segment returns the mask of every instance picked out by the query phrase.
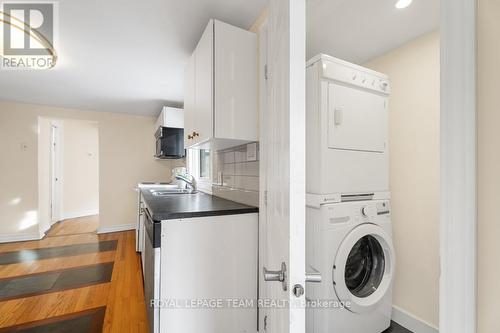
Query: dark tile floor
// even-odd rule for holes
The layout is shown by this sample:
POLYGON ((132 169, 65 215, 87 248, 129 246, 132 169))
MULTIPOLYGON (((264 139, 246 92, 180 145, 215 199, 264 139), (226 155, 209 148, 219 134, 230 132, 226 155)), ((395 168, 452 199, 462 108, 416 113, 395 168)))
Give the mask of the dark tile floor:
POLYGON ((0 280, 0 301, 17 298, 30 296, 63 290, 76 288, 101 283, 110 282, 113 269, 113 262, 56 271, 47 272, 0 280))
POLYGON ((90 253, 110 251, 116 250, 117 244, 117 240, 112 240, 110 241, 104 241, 92 243, 79 244, 63 246, 16 251, 10 252, 0 253, 0 265, 4 265, 22 262, 25 261, 30 261, 54 258, 59 257, 73 256, 90 253))
POLYGON ((394 322, 392 322, 391 325, 392 326, 383 333, 414 333, 409 330, 405 328, 394 322))

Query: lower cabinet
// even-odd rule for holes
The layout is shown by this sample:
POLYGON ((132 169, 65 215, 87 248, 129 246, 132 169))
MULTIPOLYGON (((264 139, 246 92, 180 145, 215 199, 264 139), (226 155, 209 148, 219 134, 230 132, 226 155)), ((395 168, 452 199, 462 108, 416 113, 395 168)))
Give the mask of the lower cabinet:
POLYGON ((257 304, 258 284, 257 280, 258 262, 258 213, 247 214, 206 217, 162 221, 161 234, 160 297, 160 332, 191 333, 222 333, 257 332, 257 304))

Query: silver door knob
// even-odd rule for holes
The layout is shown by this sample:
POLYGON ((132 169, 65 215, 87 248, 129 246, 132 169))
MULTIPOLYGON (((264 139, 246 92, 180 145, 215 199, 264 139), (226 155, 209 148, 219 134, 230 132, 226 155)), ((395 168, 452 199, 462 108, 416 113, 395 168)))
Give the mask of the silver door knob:
POLYGON ((320 272, 311 266, 310 267, 311 271, 310 272, 306 272, 306 282, 315 283, 321 283, 322 281, 322 277, 320 272))
POLYGON ((285 292, 287 290, 287 286, 286 277, 287 279, 286 272, 286 263, 282 262, 281 266, 281 270, 277 271, 273 271, 269 270, 265 267, 263 267, 263 271, 264 279, 267 282, 273 282, 273 281, 282 283, 282 287, 285 292))

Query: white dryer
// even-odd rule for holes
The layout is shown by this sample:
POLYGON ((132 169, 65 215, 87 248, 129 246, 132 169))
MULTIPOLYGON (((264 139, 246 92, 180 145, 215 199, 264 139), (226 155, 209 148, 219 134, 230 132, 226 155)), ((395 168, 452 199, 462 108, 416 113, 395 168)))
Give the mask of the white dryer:
POLYGON ((392 306, 392 285, 395 268, 395 255, 392 243, 392 237, 389 200, 372 200, 366 201, 341 202, 307 207, 306 248, 306 269, 312 273, 319 272, 322 278, 321 283, 306 283, 306 297, 308 304, 306 315, 307 333, 381 333, 390 326, 392 306))
POLYGON ((306 88, 306 181, 307 193, 328 195, 337 194, 355 194, 389 192, 388 125, 388 98, 390 91, 388 77, 378 72, 325 55, 321 54, 308 61, 306 72, 307 83, 306 88))

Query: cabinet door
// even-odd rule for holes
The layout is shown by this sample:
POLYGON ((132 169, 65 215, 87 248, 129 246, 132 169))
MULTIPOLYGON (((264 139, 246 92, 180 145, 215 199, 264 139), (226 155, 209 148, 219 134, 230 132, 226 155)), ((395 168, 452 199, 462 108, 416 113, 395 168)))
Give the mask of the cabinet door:
POLYGON ((195 128, 196 101, 195 96, 195 58, 196 52, 194 52, 188 61, 185 72, 185 88, 184 111, 184 145, 187 149, 189 147, 194 143, 193 139, 189 139, 187 135, 191 136, 195 128))
POLYGON ((257 309, 253 307, 243 307, 237 308, 224 306, 235 301, 257 302, 257 285, 258 221, 257 214, 242 214, 238 215, 191 218, 162 221, 161 268, 160 300, 223 300, 223 308, 181 308, 166 306, 160 308, 160 332, 175 333, 215 333, 226 333, 257 332, 257 309))
POLYGON ((213 20, 210 21, 199 42, 195 51, 195 78, 195 101, 196 99, 195 126, 194 131, 196 132, 194 140, 194 143, 199 143, 213 137, 213 45, 214 35, 213 20))
POLYGON ((214 50, 215 58, 214 79, 215 85, 214 89, 215 103, 215 136, 219 138, 236 139, 254 141, 258 141, 258 119, 257 64, 257 38, 255 33, 215 20, 215 45, 214 50))

